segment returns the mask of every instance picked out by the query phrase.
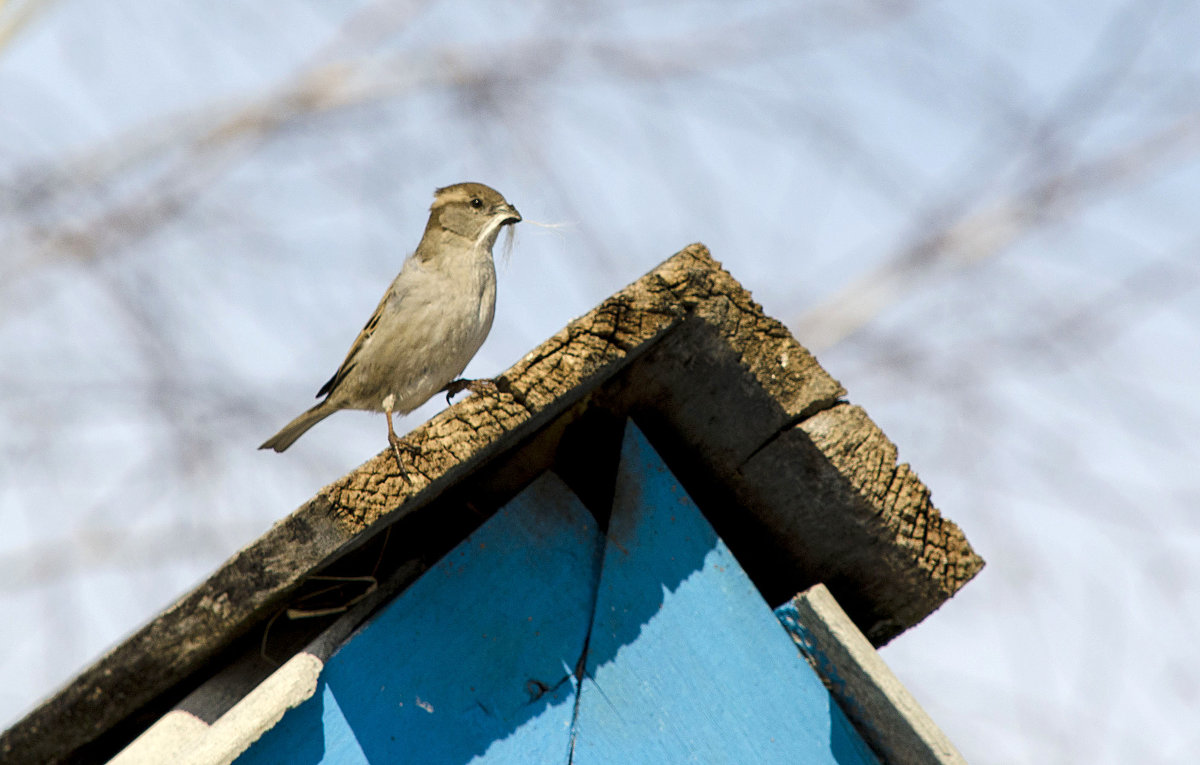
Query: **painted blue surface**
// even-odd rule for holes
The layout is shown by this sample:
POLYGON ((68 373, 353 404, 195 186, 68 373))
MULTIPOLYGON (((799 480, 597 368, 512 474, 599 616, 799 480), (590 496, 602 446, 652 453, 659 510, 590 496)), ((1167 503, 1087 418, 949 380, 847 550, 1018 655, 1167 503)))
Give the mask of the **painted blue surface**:
POLYGON ((626 431, 579 708, 573 763, 666 763, 687 762, 774 763, 876 763, 874 757, 846 719, 738 563, 638 429, 630 423, 626 431))
POLYGON ((610 528, 606 536, 563 483, 550 473, 539 479, 386 608, 328 662, 315 697, 293 709, 237 762, 242 763, 621 763, 876 763, 733 556, 632 422, 625 435, 610 528), (587 644, 587 657, 577 699, 574 672, 587 644))
POLYGON ((315 697, 290 712, 237 761, 240 765, 263 763, 370 763, 567 762, 575 693, 570 673, 581 655, 592 611, 603 538, 597 531, 593 518, 557 477, 549 474, 540 478, 402 594, 328 661, 315 697))

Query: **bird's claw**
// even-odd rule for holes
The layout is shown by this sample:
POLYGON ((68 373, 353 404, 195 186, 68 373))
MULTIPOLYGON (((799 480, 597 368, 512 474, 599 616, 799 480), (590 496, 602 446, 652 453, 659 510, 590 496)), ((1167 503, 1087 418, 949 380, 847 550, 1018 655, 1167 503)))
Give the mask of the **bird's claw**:
POLYGON ((401 451, 407 452, 410 456, 420 453, 421 449, 403 441, 393 433, 389 433, 389 442, 396 460, 396 464, 401 478, 407 483, 412 484, 403 462, 401 451))
POLYGON ((449 405, 452 401, 452 397, 465 390, 479 394, 495 394, 500 391, 494 380, 488 379, 465 379, 461 378, 452 381, 446 385, 443 389, 446 393, 446 400, 449 405))

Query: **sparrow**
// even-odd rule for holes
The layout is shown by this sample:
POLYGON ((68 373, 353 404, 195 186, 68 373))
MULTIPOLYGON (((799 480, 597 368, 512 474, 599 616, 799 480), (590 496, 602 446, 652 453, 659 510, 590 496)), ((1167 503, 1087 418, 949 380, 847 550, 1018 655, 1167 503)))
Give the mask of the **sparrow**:
POLYGON ((463 380, 458 377, 486 339, 494 318, 496 280, 492 249, 502 227, 522 221, 521 215, 499 192, 481 183, 461 183, 437 189, 422 240, 406 260, 334 375, 316 393, 323 400, 294 419, 258 448, 283 452, 316 423, 341 409, 377 411, 386 414, 389 440, 403 475, 399 443, 392 423, 393 412, 408 414, 440 391, 452 395, 463 390, 496 390, 491 380, 463 380))

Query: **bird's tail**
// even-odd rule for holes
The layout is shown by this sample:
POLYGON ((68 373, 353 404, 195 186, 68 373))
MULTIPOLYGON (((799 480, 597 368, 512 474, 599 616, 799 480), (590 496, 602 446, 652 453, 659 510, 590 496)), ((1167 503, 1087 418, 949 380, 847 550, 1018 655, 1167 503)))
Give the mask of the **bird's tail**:
POLYGON ((325 406, 329 402, 325 401, 318 404, 300 415, 286 425, 275 435, 259 446, 259 449, 272 449, 278 452, 282 452, 292 445, 298 438, 317 423, 334 412, 336 408, 325 406))

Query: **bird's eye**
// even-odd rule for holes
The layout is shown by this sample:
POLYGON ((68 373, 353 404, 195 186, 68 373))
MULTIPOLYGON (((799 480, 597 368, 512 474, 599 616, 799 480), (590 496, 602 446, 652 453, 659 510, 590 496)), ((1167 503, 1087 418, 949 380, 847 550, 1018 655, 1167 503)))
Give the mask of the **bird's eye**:
POLYGON ((483 204, 481 199, 477 197, 471 199, 470 203, 472 207, 476 208, 480 208, 483 204))

